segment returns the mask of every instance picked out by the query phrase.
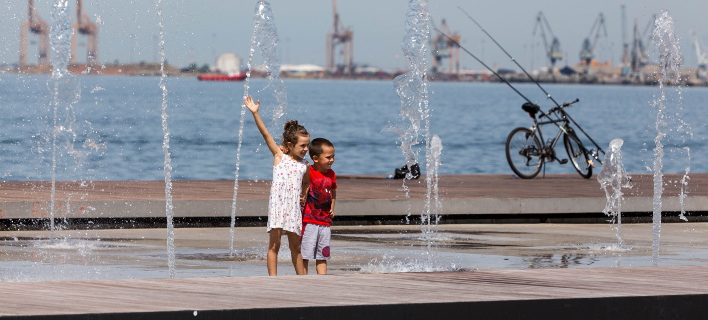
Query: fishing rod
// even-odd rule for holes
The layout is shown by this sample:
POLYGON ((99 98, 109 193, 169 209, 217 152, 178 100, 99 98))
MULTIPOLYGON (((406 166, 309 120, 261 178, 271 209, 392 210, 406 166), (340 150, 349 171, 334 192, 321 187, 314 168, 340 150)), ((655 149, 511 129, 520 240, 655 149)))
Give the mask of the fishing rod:
MULTIPOLYGON (((517 60, 510 55, 480 24, 470 15, 466 11, 460 7, 458 7, 465 15, 479 27, 481 31, 487 35, 524 73, 527 77, 533 81, 544 94, 555 104, 557 108, 561 108, 561 105, 542 87, 538 81, 534 78, 519 64, 517 60)), ((570 116, 566 114, 566 115, 573 123, 594 145, 599 151, 605 154, 605 152, 570 116)), ((463 49, 464 51, 469 53, 469 51, 463 49)), ((437 28, 436 31, 441 32, 437 28)), ((451 39, 447 35, 446 38, 451 39)), ((478 62, 480 60, 475 57, 478 62)), ((485 67, 490 68, 485 65, 485 67)), ((459 42, 457 45, 459 46, 459 42)), ((517 93, 519 92, 515 90, 517 93)), ((526 97, 524 97, 527 101, 526 97)))
POLYGON ((463 13, 479 27, 481 31, 485 33, 517 66, 536 84, 539 88, 556 106, 556 107, 560 107, 560 105, 527 71, 503 48, 484 28, 462 8, 458 7, 463 13))
MULTIPOLYGON (((523 98, 529 103, 538 107, 538 106, 525 96, 508 82, 508 81, 487 65, 468 50, 461 45, 455 40, 450 37, 435 27, 434 26, 434 30, 441 34, 441 35, 461 49, 472 57, 486 68, 506 84, 519 95, 523 98)), ((540 117, 546 117, 550 119, 552 112, 544 113, 539 107, 538 112, 541 113, 540 117)), ((556 126, 565 133, 569 133, 555 121, 553 122, 556 126)), ((558 106, 559 109, 562 106, 558 106)))
POLYGON ((525 96, 514 87, 505 79, 482 61, 456 41, 438 29, 434 25, 434 30, 439 33, 449 41, 453 43, 464 51, 500 79, 504 83, 507 85, 519 95, 529 103, 533 104, 533 102, 525 96))
MULTIPOLYGON (((449 41, 454 44, 472 57, 486 68, 512 89, 529 103, 536 105, 529 99, 520 92, 514 87, 505 79, 495 71, 478 58, 468 50, 462 46, 458 42, 447 35, 435 27, 433 29, 443 36, 449 41)), ((595 146, 598 150, 604 154, 606 153, 566 112, 564 115, 577 126, 580 130, 595 146)), ((541 117, 546 117, 550 119, 550 115, 554 113, 551 112, 545 113, 539 109, 539 112, 541 112, 541 117)), ((560 130, 567 134, 569 133, 561 126, 556 121, 552 121, 560 130)), ((571 138, 576 140, 576 142, 580 142, 577 137, 573 135, 569 135, 571 138)), ((568 104, 564 104, 555 108, 561 109, 559 108, 564 107, 568 104)), ((596 156, 594 158, 602 163, 600 159, 596 156)))

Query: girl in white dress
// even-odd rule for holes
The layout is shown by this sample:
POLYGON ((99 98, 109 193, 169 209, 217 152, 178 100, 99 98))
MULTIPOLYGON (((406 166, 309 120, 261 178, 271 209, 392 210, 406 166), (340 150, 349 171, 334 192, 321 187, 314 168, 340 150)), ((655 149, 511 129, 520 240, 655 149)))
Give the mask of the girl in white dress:
POLYGON ((274 158, 272 184, 270 193, 267 230, 270 236, 267 257, 267 267, 269 275, 276 275, 278 254, 283 232, 287 235, 293 264, 297 275, 305 274, 300 245, 300 235, 302 228, 302 222, 301 205, 304 201, 309 187, 309 165, 305 157, 307 153, 310 140, 309 132, 295 120, 288 121, 284 126, 283 143, 279 146, 269 133, 258 112, 261 101, 254 102, 252 96, 245 97, 244 103, 252 113, 256 124, 274 158))

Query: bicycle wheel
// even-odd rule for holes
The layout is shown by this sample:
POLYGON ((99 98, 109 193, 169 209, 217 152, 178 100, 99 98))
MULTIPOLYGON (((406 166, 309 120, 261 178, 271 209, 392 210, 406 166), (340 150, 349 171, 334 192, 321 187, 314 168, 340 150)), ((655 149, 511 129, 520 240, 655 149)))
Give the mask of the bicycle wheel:
POLYGON ((520 178, 529 179, 534 178, 540 171, 544 163, 543 159, 540 155, 541 146, 535 134, 528 128, 519 127, 513 130, 509 135, 506 142, 506 154, 507 160, 511 168, 520 178))
POLYGON ((568 130, 569 134, 564 134, 564 143, 569 159, 572 163, 577 172, 584 178, 589 179, 592 175, 592 167, 589 163, 589 158, 584 148, 579 145, 579 140, 572 130, 568 130))

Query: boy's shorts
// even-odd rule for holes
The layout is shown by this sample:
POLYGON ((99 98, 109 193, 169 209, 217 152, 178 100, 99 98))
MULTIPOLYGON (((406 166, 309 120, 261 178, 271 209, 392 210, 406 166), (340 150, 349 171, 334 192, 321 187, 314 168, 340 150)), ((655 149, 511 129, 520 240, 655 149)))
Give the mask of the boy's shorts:
POLYGON ((308 260, 314 259, 319 260, 330 260, 330 247, 331 231, 329 226, 313 224, 304 224, 301 243, 301 248, 302 258, 308 260))

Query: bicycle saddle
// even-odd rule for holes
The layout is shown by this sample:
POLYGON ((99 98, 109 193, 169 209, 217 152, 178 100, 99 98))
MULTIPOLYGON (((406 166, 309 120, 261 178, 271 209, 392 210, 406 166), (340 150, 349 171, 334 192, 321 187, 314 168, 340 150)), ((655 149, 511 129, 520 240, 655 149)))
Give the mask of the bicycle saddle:
POLYGON ((522 109, 526 112, 532 115, 534 115, 540 111, 540 107, 539 106, 529 102, 527 102, 522 105, 522 109))

